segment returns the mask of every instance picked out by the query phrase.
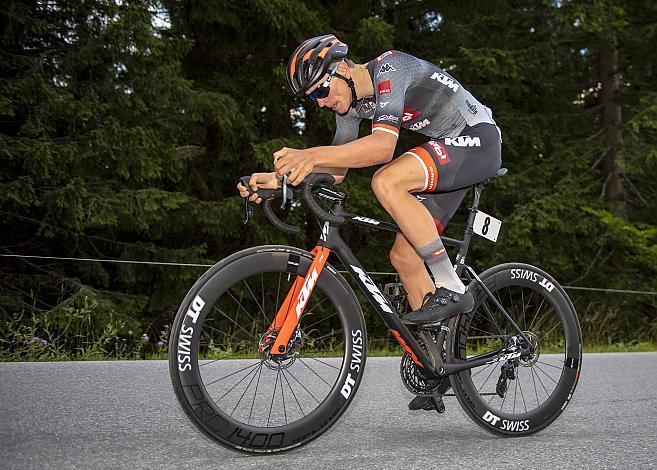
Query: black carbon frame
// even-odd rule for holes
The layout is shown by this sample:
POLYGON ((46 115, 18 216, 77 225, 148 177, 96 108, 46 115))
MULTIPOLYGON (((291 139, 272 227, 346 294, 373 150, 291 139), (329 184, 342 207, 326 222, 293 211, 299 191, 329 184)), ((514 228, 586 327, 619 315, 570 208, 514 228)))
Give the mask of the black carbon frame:
MULTIPOLYGON (((395 308, 370 277, 341 236, 338 228, 343 224, 325 221, 320 238, 317 244, 329 248, 339 259, 355 280, 378 314, 391 331, 396 331, 422 365, 427 376, 434 378, 446 377, 451 374, 483 365, 503 352, 503 348, 471 358, 457 364, 443 363, 440 353, 436 359, 437 364, 420 346, 411 332, 402 322, 395 308)), ((470 208, 463 240, 458 240, 442 236, 441 239, 445 245, 454 246, 460 248, 456 257, 456 272, 460 277, 464 275, 483 288, 487 295, 513 326, 527 344, 531 344, 526 336, 479 278, 471 267, 465 264, 465 260, 473 233, 473 226, 483 185, 475 185, 472 205, 470 208)), ((344 217, 344 222, 349 221, 384 230, 402 233, 397 225, 349 213, 344 210, 344 201, 331 198, 334 202, 331 213, 344 217)), ((442 344, 446 333, 442 329, 439 335, 438 344, 442 344)), ((523 354, 531 351, 522 350, 523 354)))

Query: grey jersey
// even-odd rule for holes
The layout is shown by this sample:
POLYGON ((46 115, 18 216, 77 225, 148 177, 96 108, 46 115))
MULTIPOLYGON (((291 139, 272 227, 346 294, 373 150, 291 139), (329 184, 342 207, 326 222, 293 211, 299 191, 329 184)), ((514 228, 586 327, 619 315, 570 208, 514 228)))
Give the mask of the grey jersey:
POLYGON ((472 96, 466 89, 444 70, 428 62, 399 51, 387 51, 366 65, 374 85, 374 97, 362 100, 344 116, 336 115, 336 133, 333 140, 333 145, 339 145, 357 139, 360 119, 372 119, 372 132, 379 131, 390 133, 398 137, 400 128, 412 130, 436 139, 458 136, 465 127, 483 123, 495 124, 491 111, 472 96))

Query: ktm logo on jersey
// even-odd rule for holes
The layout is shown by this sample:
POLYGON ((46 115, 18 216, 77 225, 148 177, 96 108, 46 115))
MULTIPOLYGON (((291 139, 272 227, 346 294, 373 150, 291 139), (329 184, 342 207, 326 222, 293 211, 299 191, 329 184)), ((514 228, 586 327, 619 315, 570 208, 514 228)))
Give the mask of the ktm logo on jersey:
POLYGON ((419 111, 407 108, 404 108, 402 122, 407 122, 415 119, 421 115, 421 112, 419 111))
POLYGON ((459 85, 452 79, 441 73, 435 72, 431 77, 431 79, 435 80, 444 85, 450 89, 454 92, 458 91, 459 87, 459 85))
POLYGON ((423 128, 430 124, 430 121, 427 119, 422 120, 424 121, 419 121, 409 126, 409 129, 413 131, 418 131, 423 128))
POLYGON ((462 147, 470 147, 474 146, 481 147, 480 137, 461 136, 454 138, 445 138, 445 145, 448 145, 462 147))

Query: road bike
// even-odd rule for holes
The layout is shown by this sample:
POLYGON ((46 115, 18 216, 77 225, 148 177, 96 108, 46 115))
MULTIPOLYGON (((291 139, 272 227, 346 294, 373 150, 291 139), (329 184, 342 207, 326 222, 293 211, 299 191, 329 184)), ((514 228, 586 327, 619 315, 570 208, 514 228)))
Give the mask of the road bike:
MULTIPOLYGON (((293 235, 301 230, 280 220, 271 206, 275 200, 291 201, 296 208, 302 200, 317 217, 322 228, 316 247, 310 252, 291 246, 269 245, 248 248, 225 258, 205 272, 186 295, 173 322, 169 361, 171 378, 177 398, 194 425, 207 436, 227 448, 248 452, 280 452, 308 443, 330 428, 347 409, 361 384, 367 357, 367 332, 361 305, 349 283, 328 259, 332 253, 350 275, 404 350, 400 365, 401 380, 412 394, 431 398, 439 412, 444 410, 442 398, 451 389, 467 415, 483 429, 501 436, 525 436, 543 430, 559 416, 571 400, 579 378, 582 356, 581 331, 575 308, 562 287, 547 272, 525 263, 504 263, 478 274, 465 262, 472 235, 477 234, 490 238, 495 219, 477 209, 484 186, 507 171, 502 168, 495 177, 472 185, 473 197, 462 241, 442 236, 444 244, 458 248, 454 269, 476 298, 474 309, 427 328, 408 328, 401 320, 404 293, 400 283, 377 286, 339 234, 342 225, 351 222, 390 232, 401 232, 397 225, 347 212, 348 195, 331 187, 335 180, 327 174, 311 174, 299 186, 259 191, 267 219, 277 228, 293 235)), ((246 221, 252 207, 245 198, 246 221)))

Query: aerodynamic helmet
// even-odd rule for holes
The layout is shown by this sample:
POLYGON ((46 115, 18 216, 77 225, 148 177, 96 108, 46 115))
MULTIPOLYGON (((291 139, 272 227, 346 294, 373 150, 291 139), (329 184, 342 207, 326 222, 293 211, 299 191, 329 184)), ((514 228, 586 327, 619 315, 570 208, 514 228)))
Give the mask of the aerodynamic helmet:
POLYGON ((308 39, 298 46, 290 58, 287 65, 287 77, 288 83, 293 92, 296 96, 300 96, 319 81, 327 72, 330 65, 346 57, 348 50, 348 46, 340 41, 332 34, 328 34, 308 39))

